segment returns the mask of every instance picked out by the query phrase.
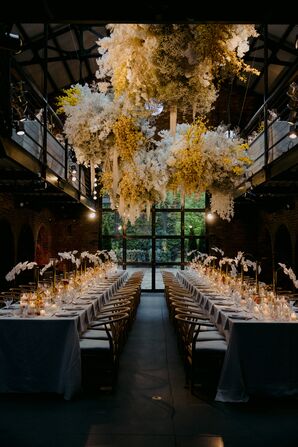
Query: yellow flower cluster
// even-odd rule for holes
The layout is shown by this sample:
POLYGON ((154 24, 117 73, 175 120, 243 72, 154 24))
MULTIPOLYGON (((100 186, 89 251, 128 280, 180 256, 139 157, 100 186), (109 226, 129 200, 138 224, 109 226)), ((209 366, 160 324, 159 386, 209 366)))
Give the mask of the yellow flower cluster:
POLYGON ((128 161, 132 160, 133 157, 138 148, 145 140, 145 139, 141 131, 138 130, 135 124, 133 119, 124 115, 121 115, 116 122, 113 127, 113 132, 115 136, 115 143, 118 150, 119 155, 123 160, 128 161))
POLYGON ((66 106, 64 105, 75 106, 79 103, 81 93, 78 87, 71 87, 68 89, 63 89, 62 92, 66 95, 62 96, 58 96, 57 98, 56 105, 58 106, 57 113, 57 114, 61 114, 65 112, 64 107, 66 106))
POLYGON ((113 82, 115 94, 115 98, 119 98, 125 91, 127 87, 127 69, 124 63, 116 67, 113 74, 113 82))
POLYGON ((147 193, 146 189, 135 172, 125 171, 122 176, 121 180, 119 184, 119 190, 120 194, 124 199, 126 203, 137 203, 145 198, 147 193))
POLYGON ((192 194, 193 192, 204 191, 208 185, 204 174, 205 168, 205 163, 202 154, 201 146, 203 134, 206 132, 206 126, 202 121, 198 120, 194 125, 190 126, 185 136, 186 146, 178 150, 175 155, 176 159, 170 179, 169 184, 169 190, 176 191, 181 188, 185 194, 192 194))
POLYGON ((113 177, 112 172, 111 172, 107 170, 103 172, 101 176, 101 181, 102 185, 101 192, 102 195, 106 194, 110 194, 113 184, 113 177))

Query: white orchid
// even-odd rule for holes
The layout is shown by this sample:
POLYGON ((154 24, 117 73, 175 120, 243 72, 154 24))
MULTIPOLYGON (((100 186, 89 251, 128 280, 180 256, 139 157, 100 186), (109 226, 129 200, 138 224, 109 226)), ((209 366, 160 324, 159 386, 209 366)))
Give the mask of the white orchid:
POLYGON ((50 260, 48 264, 46 264, 40 271, 39 273, 42 277, 46 270, 48 270, 51 266, 55 265, 54 264, 53 260, 50 260))
POLYGON ((283 270, 283 272, 287 275, 288 275, 292 282, 296 289, 297 287, 298 289, 298 281, 294 272, 292 269, 293 268, 287 268, 287 266, 286 265, 282 263, 278 263, 283 270))
POLYGON ((38 264, 36 262, 32 262, 26 261, 24 262, 20 262, 15 266, 13 268, 10 272, 9 271, 5 277, 5 278, 7 281, 11 281, 15 279, 15 277, 23 271, 25 270, 29 270, 33 268, 38 264))

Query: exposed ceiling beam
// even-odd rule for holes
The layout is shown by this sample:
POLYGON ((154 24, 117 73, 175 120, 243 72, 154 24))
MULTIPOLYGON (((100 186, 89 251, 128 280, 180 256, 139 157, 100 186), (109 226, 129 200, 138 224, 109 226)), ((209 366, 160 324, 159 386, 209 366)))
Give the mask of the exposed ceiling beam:
MULTIPOLYGON (((268 60, 268 65, 270 65, 272 60, 275 58, 278 51, 285 44, 286 40, 296 25, 289 25, 284 33, 278 43, 274 42, 274 48, 270 47, 270 42, 272 45, 272 38, 268 40, 268 45, 271 50, 271 53, 268 60)), ((257 85, 260 81, 264 74, 265 67, 263 67, 260 71, 260 76, 252 83, 250 88, 253 90, 255 89, 257 85)), ((294 54, 297 55, 297 52, 294 54)))
MULTIPOLYGON (((58 56, 48 57, 48 63, 55 62, 60 62, 67 61, 78 60, 78 57, 76 53, 72 52, 73 53, 63 56, 58 56)), ((39 60, 35 57, 30 60, 20 62, 18 63, 22 66, 28 66, 33 65, 40 64, 40 60, 39 60)), ((90 54, 86 54, 81 57, 82 60, 96 58, 100 57, 98 53, 92 53, 90 54)))
MULTIPOLYGON (((28 35, 22 25, 23 24, 16 24, 17 27, 20 32, 27 43, 30 39, 28 35)), ((57 85, 51 75, 47 71, 47 76, 49 81, 51 84, 54 91, 58 91, 59 90, 57 85)), ((39 62, 41 66, 43 61, 39 54, 36 50, 32 48, 31 50, 38 61, 39 58, 39 62)))
MULTIPOLYGON (((34 48, 37 51, 43 48, 44 44, 44 39, 43 34, 39 34, 39 35, 29 39, 22 47, 22 51, 26 51, 26 50, 34 48)), ((53 40, 51 39, 56 38, 66 33, 71 29, 72 25, 62 25, 57 29, 53 29, 49 32, 48 36, 48 40, 53 40)))
MULTIPOLYGON (((68 64, 65 60, 60 61, 62 62, 66 72, 70 80, 70 83, 74 84, 75 82, 75 80, 68 64)), ((63 52, 58 42, 57 38, 53 36, 52 39, 54 43, 56 46, 56 51, 60 54, 58 55, 62 56, 63 52)), ((51 28, 49 24, 49 32, 51 32, 51 28)), ((49 59, 48 57, 48 61, 49 63, 49 59)))
MULTIPOLYGON (((279 58, 275 57, 271 59, 270 64, 279 65, 287 67, 290 67, 292 64, 292 62, 286 61, 281 61, 279 58)), ((250 56, 246 58, 247 63, 252 61, 260 63, 264 63, 264 58, 260 57, 258 57, 250 56)))
MULTIPOLYGON (((85 62, 85 66, 87 70, 88 75, 90 78, 93 74, 90 65, 89 61, 87 58, 83 59, 82 56, 83 56, 85 52, 84 45, 84 40, 83 29, 79 27, 75 27, 75 29, 74 29, 78 45, 79 45, 79 52, 80 64, 81 64, 83 60, 85 62)), ((80 80, 82 80, 82 70, 80 67, 80 80)))

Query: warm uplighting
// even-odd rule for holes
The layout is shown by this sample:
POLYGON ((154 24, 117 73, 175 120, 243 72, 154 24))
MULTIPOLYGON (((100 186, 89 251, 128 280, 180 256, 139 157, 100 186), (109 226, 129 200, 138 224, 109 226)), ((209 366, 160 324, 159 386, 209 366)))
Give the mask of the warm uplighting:
POLYGON ((206 214, 206 221, 210 222, 214 221, 215 217, 215 215, 213 213, 209 212, 206 214))

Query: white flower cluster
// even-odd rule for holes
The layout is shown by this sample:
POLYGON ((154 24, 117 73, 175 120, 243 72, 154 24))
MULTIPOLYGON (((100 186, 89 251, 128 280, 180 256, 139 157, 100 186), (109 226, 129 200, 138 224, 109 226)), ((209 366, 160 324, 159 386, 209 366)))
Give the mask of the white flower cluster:
POLYGON ((211 247, 211 251, 212 250, 218 253, 223 257, 224 255, 224 251, 221 249, 217 247, 211 247))
POLYGON ((293 283, 293 285, 296 287, 294 288, 298 288, 298 281, 294 272, 292 269, 293 268, 287 268, 285 264, 279 263, 279 264, 282 268, 284 273, 289 276, 289 277, 293 283))
POLYGON ((76 255, 78 252, 78 250, 72 250, 74 251, 64 252, 59 252, 58 255, 62 261, 63 259, 68 260, 69 260, 78 267, 80 266, 80 259, 75 257, 75 253, 76 255))
POLYGON ((210 203, 211 207, 211 212, 216 212, 222 219, 230 221, 232 219, 230 218, 234 216, 234 202, 233 197, 230 193, 219 191, 221 190, 211 188, 210 191, 212 195, 211 194, 211 199, 210 203))
POLYGON ((47 270, 52 266, 54 265, 54 261, 52 260, 50 261, 48 261, 50 262, 46 264, 40 271, 39 273, 42 277, 45 272, 47 270))
POLYGON ((21 272, 25 270, 29 270, 33 268, 33 267, 38 264, 35 262, 24 261, 26 262, 20 262, 15 266, 14 266, 12 270, 6 274, 5 278, 7 281, 11 281, 15 279, 16 275, 20 274, 21 272))
POLYGON ((77 104, 73 105, 64 104, 63 108, 67 117, 64 127, 65 133, 70 143, 75 151, 78 162, 87 165, 91 162, 96 164, 100 164, 105 160, 107 151, 109 151, 114 142, 114 138, 112 132, 112 128, 120 114, 120 101, 115 101, 112 94, 108 93, 105 94, 96 92, 86 84, 83 86, 77 83, 74 87, 80 92, 77 98, 77 104))

